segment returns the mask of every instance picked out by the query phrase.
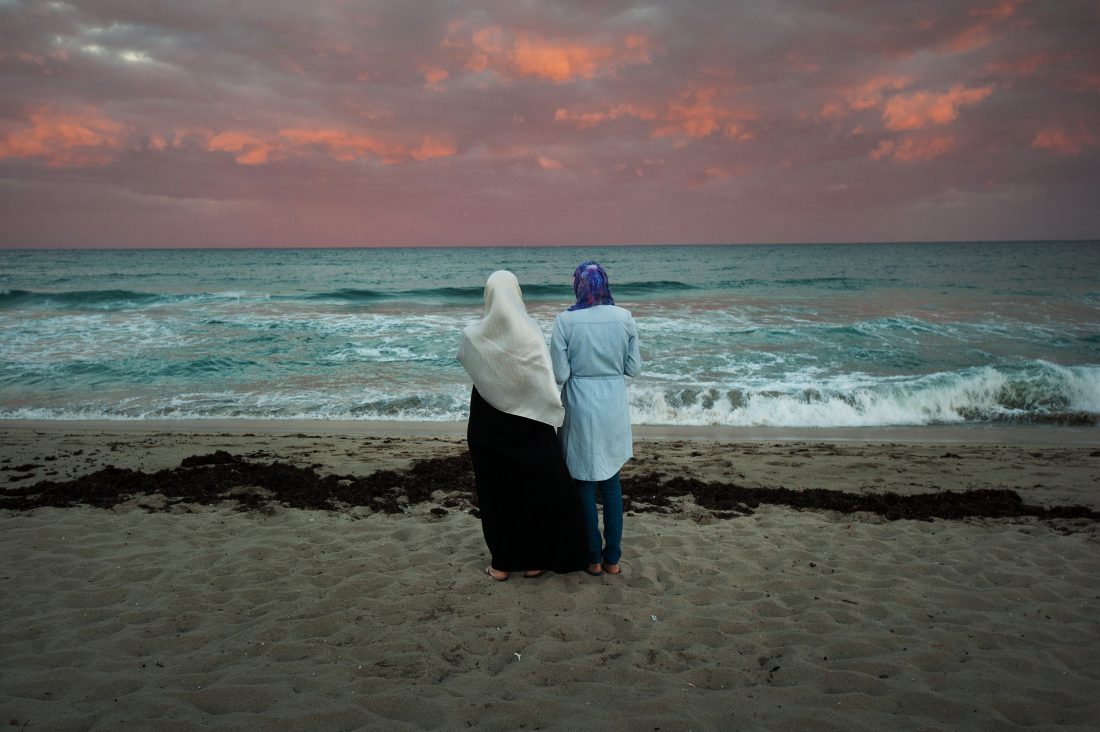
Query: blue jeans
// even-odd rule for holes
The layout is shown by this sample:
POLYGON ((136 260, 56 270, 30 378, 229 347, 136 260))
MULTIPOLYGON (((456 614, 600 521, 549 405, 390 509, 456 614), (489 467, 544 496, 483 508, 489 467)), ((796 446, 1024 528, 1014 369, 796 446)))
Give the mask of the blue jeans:
POLYGON ((621 486, 619 472, 611 477, 600 482, 574 480, 580 497, 585 523, 589 564, 598 564, 602 562, 609 564, 618 564, 621 556, 621 543, 623 527, 623 514, 621 486), (598 484, 603 504, 604 532, 601 538, 598 520, 598 514, 595 496, 598 484))

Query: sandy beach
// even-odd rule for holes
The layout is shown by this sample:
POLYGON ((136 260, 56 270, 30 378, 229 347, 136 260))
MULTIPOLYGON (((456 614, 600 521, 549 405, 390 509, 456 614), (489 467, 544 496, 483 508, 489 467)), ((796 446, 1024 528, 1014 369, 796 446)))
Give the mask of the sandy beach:
MULTIPOLYGON (((866 496, 938 496, 949 491, 1008 490, 1038 509, 1082 505, 1091 516, 894 520, 873 511, 800 510, 768 500, 721 509, 698 503, 699 490, 653 505, 635 497, 627 519, 622 577, 549 576, 493 584, 483 574, 488 557, 469 497, 452 481, 420 477, 431 489, 423 501, 397 497, 390 513, 367 505, 291 508, 261 486, 241 485, 207 502, 135 494, 108 508, 81 506, 1 510, 0 719, 17 729, 177 729, 606 729, 1094 729, 1100 707, 1100 447, 1091 431, 923 432, 922 436, 825 433, 758 439, 701 430, 686 434, 642 429, 623 479, 628 497, 631 485, 738 486, 765 495, 821 491, 866 496)), ((0 479, 7 497, 42 480, 66 482, 105 468, 191 476, 193 471, 279 463, 349 481, 385 470, 401 486, 417 461, 457 460, 466 449, 461 430, 376 425, 353 431, 324 426, 8 423, 1 424, 0 479), (219 450, 239 462, 180 469, 182 460, 219 450)))

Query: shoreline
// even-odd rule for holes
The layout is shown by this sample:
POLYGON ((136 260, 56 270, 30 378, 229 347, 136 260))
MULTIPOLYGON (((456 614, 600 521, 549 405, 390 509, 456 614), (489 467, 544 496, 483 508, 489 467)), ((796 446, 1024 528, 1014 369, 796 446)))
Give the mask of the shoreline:
MULTIPOLYGON (((1100 428, 1052 425, 949 425, 861 427, 739 427, 708 425, 636 425, 632 427, 636 440, 690 440, 736 442, 784 442, 946 444, 1064 446, 1100 446, 1100 428)), ((274 435, 305 433, 326 435, 415 437, 450 436, 465 437, 466 421, 246 419, 211 418, 207 419, 32 420, 0 419, 0 432, 38 431, 45 433, 94 433, 111 432, 127 434, 153 432, 209 434, 224 433, 260 433, 274 435)))

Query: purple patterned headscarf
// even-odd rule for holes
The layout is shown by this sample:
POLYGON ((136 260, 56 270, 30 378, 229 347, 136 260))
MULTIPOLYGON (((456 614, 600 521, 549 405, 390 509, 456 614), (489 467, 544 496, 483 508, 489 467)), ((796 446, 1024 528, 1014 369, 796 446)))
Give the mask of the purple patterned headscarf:
POLYGON ((587 260, 579 265, 574 272, 573 287, 577 300, 575 304, 568 308, 570 311, 584 309, 598 305, 615 305, 610 289, 607 274, 603 268, 593 260, 587 260))

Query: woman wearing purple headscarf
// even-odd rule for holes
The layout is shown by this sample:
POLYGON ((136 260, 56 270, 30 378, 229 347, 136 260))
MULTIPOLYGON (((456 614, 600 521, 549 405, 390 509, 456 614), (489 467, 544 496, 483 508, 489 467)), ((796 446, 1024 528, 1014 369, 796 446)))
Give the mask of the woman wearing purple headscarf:
POLYGON ((605 270, 595 261, 585 261, 575 270, 573 281, 576 303, 556 317, 551 340, 551 357, 555 380, 561 388, 565 419, 558 433, 569 471, 579 491, 585 515, 588 551, 588 573, 593 575, 621 573, 622 501, 619 473, 622 466, 633 454, 629 406, 625 377, 639 374, 641 364, 635 323, 629 311, 615 305, 605 270), (604 525, 601 537, 595 496, 598 486, 603 503, 604 525))

